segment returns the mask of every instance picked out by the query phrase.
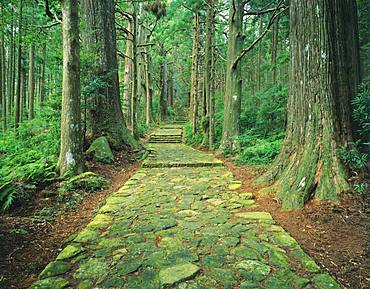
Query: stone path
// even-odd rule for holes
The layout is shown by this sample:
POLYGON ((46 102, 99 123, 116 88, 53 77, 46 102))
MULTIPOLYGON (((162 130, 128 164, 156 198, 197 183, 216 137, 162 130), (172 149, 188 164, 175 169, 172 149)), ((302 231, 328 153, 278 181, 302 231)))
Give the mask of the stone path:
POLYGON ((247 192, 236 192, 242 185, 223 167, 221 162, 212 156, 192 149, 182 144, 162 144, 151 144, 151 156, 143 163, 143 167, 118 191, 110 196, 90 224, 65 246, 55 261, 49 264, 40 275, 40 279, 30 288, 109 288, 150 289, 163 288, 196 289, 239 288, 243 289, 266 288, 272 289, 307 288, 329 289, 341 288, 329 275, 322 273, 318 266, 300 247, 297 242, 274 221, 269 213, 258 212, 253 200, 253 195, 247 192))

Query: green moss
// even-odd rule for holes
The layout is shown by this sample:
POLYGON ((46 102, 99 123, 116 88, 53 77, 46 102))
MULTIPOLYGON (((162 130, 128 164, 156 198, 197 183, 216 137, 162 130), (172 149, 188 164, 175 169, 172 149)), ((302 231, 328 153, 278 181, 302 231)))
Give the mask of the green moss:
POLYGON ((79 269, 75 272, 74 277, 74 278, 79 279, 98 280, 102 280, 108 274, 109 270, 109 266, 106 260, 99 258, 90 258, 80 265, 79 269))
POLYGON ((35 282, 30 288, 31 289, 61 289, 66 288, 69 284, 70 283, 66 280, 62 278, 58 277, 54 277, 45 279, 35 282))
POLYGON ((341 287, 330 275, 326 274, 318 274, 320 275, 316 275, 313 280, 315 285, 318 289, 341 289, 341 287))
POLYGON ((109 143, 107 138, 103 136, 104 137, 100 137, 93 141, 93 142, 89 148, 86 152, 86 154, 91 155, 93 156, 96 161, 103 163, 109 163, 107 164, 113 163, 114 159, 113 154, 110 148, 109 143))
POLYGON ((171 285, 183 280, 187 279, 191 277, 197 273, 200 269, 199 267, 193 264, 189 263, 183 263, 185 264, 181 264, 161 270, 159 273, 159 278, 162 284, 165 285, 171 285))
POLYGON ((71 267, 72 266, 68 263, 61 261, 56 261, 48 264, 45 268, 40 274, 40 279, 43 279, 60 275, 66 273, 71 267))
POLYGON ((84 250, 82 246, 78 244, 71 244, 73 245, 69 245, 63 249, 63 250, 58 256, 56 259, 57 260, 62 260, 67 259, 73 257, 74 257, 84 250))

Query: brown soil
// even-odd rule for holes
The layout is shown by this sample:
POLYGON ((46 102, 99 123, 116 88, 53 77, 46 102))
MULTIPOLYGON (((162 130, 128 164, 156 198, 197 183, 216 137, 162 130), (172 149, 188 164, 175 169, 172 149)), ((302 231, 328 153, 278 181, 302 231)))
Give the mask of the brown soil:
POLYGON ((124 182, 132 176, 139 166, 138 162, 132 163, 128 154, 120 153, 115 156, 116 160, 115 165, 100 165, 90 162, 87 169, 96 173, 110 180, 108 189, 96 193, 84 194, 83 200, 78 204, 78 208, 68 210, 63 214, 53 216, 56 221, 37 223, 34 222, 34 216, 36 211, 45 207, 50 207, 57 212, 63 205, 58 203, 54 197, 48 197, 50 193, 56 189, 56 185, 54 184, 39 192, 32 196, 32 200, 27 204, 15 209, 8 214, 0 215, 0 288, 27 288, 35 281, 38 275, 48 263, 52 261, 58 254, 62 244, 66 241, 68 237, 72 236, 86 226, 92 220, 92 215, 104 202, 108 195, 115 191, 122 186, 124 182), (19 233, 18 229, 24 229, 28 232, 24 234, 19 233))
POLYGON ((276 221, 295 238, 306 252, 315 259, 322 269, 335 277, 344 288, 353 289, 362 289, 369 288, 370 280, 370 274, 369 245, 370 235, 369 210, 361 198, 348 194, 342 202, 338 204, 328 203, 321 203, 317 201, 313 201, 309 203, 301 210, 289 212, 281 212, 278 202, 273 196, 265 197, 258 196, 259 188, 253 185, 254 180, 265 170, 263 168, 242 166, 237 166, 228 159, 223 159, 227 168, 231 171, 237 179, 243 181, 243 186, 240 191, 247 192, 253 192, 256 196, 256 203, 259 210, 267 211, 271 213, 276 221))

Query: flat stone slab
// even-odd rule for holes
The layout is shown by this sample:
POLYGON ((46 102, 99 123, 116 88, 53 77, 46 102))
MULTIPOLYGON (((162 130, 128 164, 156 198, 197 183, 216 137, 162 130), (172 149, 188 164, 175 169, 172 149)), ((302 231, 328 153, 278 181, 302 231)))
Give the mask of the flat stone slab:
POLYGON ((223 162, 217 159, 211 154, 207 154, 196 150, 186 145, 182 144, 152 144, 148 147, 152 152, 150 156, 144 161, 142 166, 145 168, 160 168, 183 167, 212 167, 223 166, 223 162))
MULTIPOLYGON (((121 288, 125 289, 200 288, 282 288, 340 288, 339 284, 330 276, 324 273, 311 257, 302 250, 296 240, 289 235, 283 228, 275 224, 271 214, 262 211, 252 212, 246 201, 253 197, 249 194, 229 190, 231 184, 239 184, 228 170, 221 166, 142 168, 116 192, 111 195, 90 224, 65 246, 57 258, 46 267, 31 288, 61 289, 66 288, 121 288)), ((174 161, 185 163, 214 162, 218 161, 212 156, 192 149, 183 145, 167 145, 155 145, 158 157, 149 161, 152 163, 174 161)))
POLYGON ((199 271, 200 269, 199 267, 193 264, 189 263, 185 263, 164 269, 159 272, 159 276, 160 280, 163 285, 171 285, 180 281, 191 277, 199 271))

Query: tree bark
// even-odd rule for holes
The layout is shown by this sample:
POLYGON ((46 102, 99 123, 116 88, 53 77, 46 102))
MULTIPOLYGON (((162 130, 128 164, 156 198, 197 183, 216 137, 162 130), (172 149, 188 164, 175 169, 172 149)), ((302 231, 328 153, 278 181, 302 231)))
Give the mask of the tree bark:
POLYGON ((242 23, 243 21, 244 1, 240 0, 232 0, 230 4, 229 17, 229 28, 228 47, 227 62, 226 81, 224 103, 224 115, 223 130, 220 150, 226 152, 233 152, 239 149, 239 141, 238 139, 239 133, 241 102, 242 85, 241 72, 241 66, 239 61, 236 65, 233 65, 236 58, 241 52, 244 38, 243 33, 243 27, 242 23))
POLYGON ((339 154, 339 148, 348 147, 352 140, 351 98, 355 96, 360 73, 356 2, 352 0, 312 0, 308 1, 292 0, 290 4, 290 43, 291 47, 290 74, 290 89, 288 103, 288 118, 286 138, 280 154, 273 168, 266 176, 271 181, 275 181, 275 187, 282 204, 283 209, 293 209, 302 207, 307 200, 314 198, 325 200, 338 200, 343 192, 349 189, 347 170, 339 154))
POLYGON ((192 63, 191 84, 191 88, 190 107, 191 115, 192 131, 194 135, 197 131, 197 125, 199 100, 198 97, 198 87, 199 83, 198 79, 199 61, 199 15, 197 12, 194 16, 193 25, 193 34, 192 38, 193 42, 192 51, 192 63))
POLYGON ((80 55, 79 32, 78 0, 62 0, 63 28, 63 81, 62 104, 61 129, 61 146, 59 160, 59 169, 61 176, 67 173, 76 174, 82 173, 83 169, 83 141, 81 117, 80 96, 80 55))
POLYGON ((127 30, 128 30, 126 41, 126 47, 125 68, 124 85, 125 89, 124 93, 125 107, 125 114, 127 127, 131 129, 132 125, 131 120, 131 110, 132 88, 132 77, 133 55, 133 42, 132 31, 133 33, 132 24, 132 19, 129 19, 128 24, 127 30))
POLYGON ((113 146, 118 146, 122 144, 134 145, 134 141, 126 127, 121 107, 118 78, 118 67, 116 45, 115 16, 115 0, 109 0, 96 1, 92 0, 82 0, 83 4, 87 28, 83 36, 83 41, 89 54, 93 56, 93 66, 90 72, 90 78, 99 80, 103 85, 96 88, 88 100, 88 128, 87 135, 89 139, 93 139, 102 135, 107 135, 110 142, 113 146))
MULTIPOLYGON (((1 33, 0 44, 0 94, 1 106, 2 126, 2 130, 4 133, 7 129, 7 111, 6 90, 6 73, 5 75, 6 68, 5 57, 4 32, 0 32, 1 33)), ((4 11, 3 10, 2 6, 0 11, 4 11)))
POLYGON ((35 45, 31 44, 29 52, 29 69, 28 78, 29 76, 28 83, 28 87, 29 107, 29 120, 32 120, 34 117, 34 112, 35 92, 35 73, 34 75, 35 67, 35 45))
POLYGON ((22 55, 22 28, 23 0, 19 0, 19 10, 18 31, 18 48, 17 69, 17 83, 16 92, 15 113, 15 122, 14 124, 15 128, 18 128, 20 120, 20 111, 21 89, 21 77, 22 55))

